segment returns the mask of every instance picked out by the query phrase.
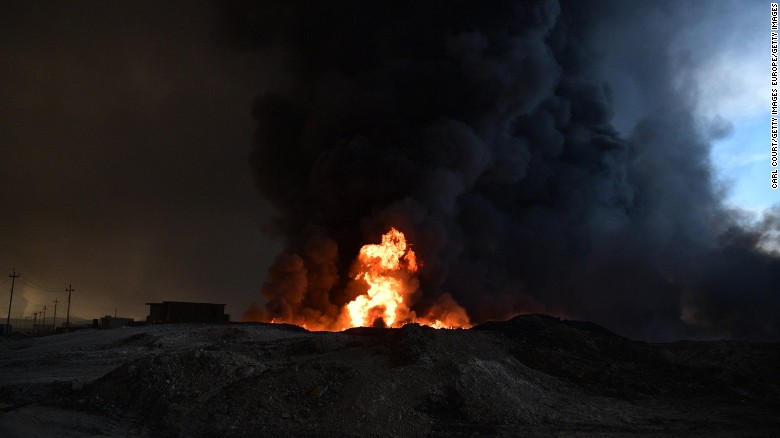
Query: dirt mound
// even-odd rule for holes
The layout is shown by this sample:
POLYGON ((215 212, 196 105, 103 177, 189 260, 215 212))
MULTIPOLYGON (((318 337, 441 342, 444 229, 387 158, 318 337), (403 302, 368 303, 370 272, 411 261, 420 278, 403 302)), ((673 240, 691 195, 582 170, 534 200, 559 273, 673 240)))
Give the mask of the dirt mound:
MULTIPOLYGON (((312 332, 270 325, 161 326, 53 337, 44 345, 33 339, 3 351, 0 361, 0 399, 9 411, 0 418, 0 432, 11 437, 22 415, 39 415, 42 408, 81 415, 91 428, 75 436, 114 435, 137 436, 439 436, 548 434, 599 434, 626 435, 717 431, 748 432, 760 435, 780 428, 778 378, 771 376, 776 367, 780 346, 773 344, 720 343, 681 343, 657 345, 634 342, 587 323, 573 323, 539 314, 462 330, 436 330, 411 324, 399 329, 372 328, 354 329, 339 333, 312 332), (40 375, 56 373, 58 363, 84 367, 85 378, 68 382, 31 378, 26 383, 3 383, 8 373, 41 362, 40 375), (88 368, 102 359, 105 372, 90 380, 97 370, 88 368)), ((46 430, 71 430, 73 422, 49 424, 42 420, 46 430)))
POLYGON ((594 393, 629 399, 650 396, 683 398, 721 396, 729 394, 733 396, 759 398, 780 394, 780 378, 769 364, 780 363, 780 349, 777 344, 767 344, 732 341, 710 342, 696 342, 688 341, 670 344, 651 344, 629 340, 590 322, 568 321, 544 315, 523 315, 504 322, 490 322, 476 326, 474 330, 487 331, 500 334, 511 340, 508 351, 524 364, 561 378, 594 393))

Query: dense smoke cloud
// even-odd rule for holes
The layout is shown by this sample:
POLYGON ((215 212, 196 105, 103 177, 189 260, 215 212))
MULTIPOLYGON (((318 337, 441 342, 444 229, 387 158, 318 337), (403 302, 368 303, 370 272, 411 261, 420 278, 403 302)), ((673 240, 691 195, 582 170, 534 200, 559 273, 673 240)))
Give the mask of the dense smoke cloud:
MULTIPOLYGON (((423 263, 418 309, 425 310, 449 293, 477 322, 532 311, 599 322, 622 334, 649 339, 689 336, 728 336, 778 340, 780 260, 760 248, 761 236, 778 225, 771 218, 751 227, 723 205, 708 156, 711 137, 694 117, 695 93, 680 93, 679 81, 686 66, 664 49, 667 41, 659 31, 634 53, 648 57, 633 91, 653 105, 640 112, 632 132, 619 132, 612 126, 614 88, 600 75, 598 50, 589 36, 627 12, 621 2, 587 6, 581 2, 536 1, 516 2, 431 1, 427 2, 260 2, 230 2, 221 12, 232 41, 245 48, 276 48, 284 51, 292 85, 282 92, 258 97, 253 111, 258 125, 252 162, 260 192, 278 208, 278 228, 287 238, 287 250, 273 263, 263 290, 266 308, 254 307, 249 318, 278 318, 296 322, 333 320, 341 307, 360 292, 348 288, 351 264, 362 243, 375 242, 392 225, 404 231, 423 263)), ((668 9, 673 3, 658 3, 644 11, 668 9)), ((615 26, 614 42, 624 36, 615 26)))

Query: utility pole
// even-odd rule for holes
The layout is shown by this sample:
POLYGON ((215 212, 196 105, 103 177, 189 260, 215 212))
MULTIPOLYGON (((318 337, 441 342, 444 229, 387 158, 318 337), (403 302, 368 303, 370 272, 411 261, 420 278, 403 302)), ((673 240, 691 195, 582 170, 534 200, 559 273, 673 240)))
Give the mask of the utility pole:
POLYGON ((38 312, 34 312, 33 315, 33 333, 36 333, 37 331, 37 318, 38 312))
POLYGON ((70 284, 69 286, 66 290, 68 293, 67 314, 66 312, 66 329, 68 332, 70 327, 69 320, 70 309, 71 299, 71 294, 74 290, 70 284))
POLYGON ((57 298, 53 300, 54 306, 54 312, 53 321, 54 319, 53 326, 53 333, 56 334, 56 321, 57 309, 57 305, 59 301, 59 298, 57 298))
POLYGON ((42 325, 44 330, 46 330, 45 323, 46 315, 47 305, 46 307, 44 304, 42 313, 43 315, 43 320, 42 325))
POLYGON ((9 275, 12 279, 10 294, 8 314, 7 318, 6 327, 6 335, 10 336, 11 332, 10 327, 10 322, 11 310, 13 295, 15 280, 15 278, 19 277, 19 274, 16 273, 14 267, 13 273, 9 275))

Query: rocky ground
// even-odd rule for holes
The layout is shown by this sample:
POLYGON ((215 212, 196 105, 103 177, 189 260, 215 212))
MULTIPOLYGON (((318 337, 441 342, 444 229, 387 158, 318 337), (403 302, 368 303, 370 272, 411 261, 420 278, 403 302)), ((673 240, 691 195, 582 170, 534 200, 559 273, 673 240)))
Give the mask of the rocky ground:
POLYGON ((561 320, 541 315, 525 315, 509 321, 483 324, 470 330, 437 330, 413 325, 398 329, 362 328, 339 333, 313 333, 294 326, 265 324, 165 325, 106 330, 91 330, 41 338, 0 341, 0 437, 184 436, 562 436, 780 436, 780 345, 731 341, 650 344, 627 340, 593 324, 561 320))

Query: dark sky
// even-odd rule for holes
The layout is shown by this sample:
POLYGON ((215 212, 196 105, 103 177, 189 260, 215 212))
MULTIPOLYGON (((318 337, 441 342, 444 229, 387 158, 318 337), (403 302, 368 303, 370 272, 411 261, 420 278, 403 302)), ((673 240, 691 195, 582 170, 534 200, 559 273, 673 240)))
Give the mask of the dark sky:
MULTIPOLYGON (((229 312, 238 313, 255 297, 278 243, 261 232, 267 209, 254 187, 248 161, 252 133, 251 104, 253 97, 281 83, 282 77, 272 54, 229 50, 215 43, 212 7, 207 1, 173 2, 33 1, 3 2, 0 12, 0 198, 3 206, 0 222, 0 264, 3 274, 13 268, 44 287, 64 288, 71 282, 75 289, 72 314, 90 318, 109 313, 139 317, 146 315, 145 302, 160 300, 191 300, 227 303, 229 312)), ((13 316, 31 314, 56 296, 37 291, 22 281, 15 297, 13 316)), ((4 282, 0 297, 7 307, 8 285, 4 282)))
MULTIPOLYGON (((718 50, 718 32, 690 35, 703 16, 715 24, 735 15, 736 2, 713 2, 707 13, 675 1, 494 1, 363 1, 299 1, 163 2, 4 2, 0 10, 0 191, 0 266, 23 273, 12 316, 29 315, 58 295, 37 289, 75 287, 73 314, 90 318, 114 312, 140 319, 146 312, 145 302, 163 300, 225 302, 236 321, 251 302, 257 302, 264 318, 331 320, 352 296, 347 284, 352 261, 362 243, 373 242, 392 225, 403 228, 423 261, 416 312, 432 308, 440 297, 453 296, 477 322, 531 311, 595 321, 622 334, 645 339, 733 337, 780 340, 780 259, 766 245, 780 222, 777 207, 755 218, 724 203, 726 190, 715 174, 710 155, 712 141, 728 136, 732 125, 718 114, 701 114, 699 104, 708 86, 695 74, 708 50, 718 50)), ((0 305, 7 299, 7 281, 1 284, 0 305)))

